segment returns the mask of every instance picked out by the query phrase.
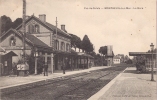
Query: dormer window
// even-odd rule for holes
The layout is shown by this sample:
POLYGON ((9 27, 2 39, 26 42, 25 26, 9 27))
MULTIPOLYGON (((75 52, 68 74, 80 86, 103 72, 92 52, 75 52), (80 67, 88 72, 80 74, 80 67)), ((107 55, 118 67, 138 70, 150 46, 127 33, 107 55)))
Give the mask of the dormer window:
POLYGON ((14 36, 13 35, 10 39, 10 46, 15 46, 16 44, 16 40, 14 36))
POLYGON ((35 24, 37 25, 33 25, 31 23, 28 27, 28 32, 32 34, 35 33, 39 33, 40 29, 39 25, 35 24))
POLYGON ((35 29, 34 30, 34 25, 30 24, 28 27, 29 34, 30 32, 32 34, 33 33, 35 29))
POLYGON ((39 25, 35 25, 35 32, 38 33, 39 33, 39 25))

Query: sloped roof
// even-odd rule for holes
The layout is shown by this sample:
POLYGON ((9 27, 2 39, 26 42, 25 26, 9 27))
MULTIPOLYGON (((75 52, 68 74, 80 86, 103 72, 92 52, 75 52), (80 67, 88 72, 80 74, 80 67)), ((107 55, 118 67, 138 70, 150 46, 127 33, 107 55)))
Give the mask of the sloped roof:
MULTIPOLYGON (((144 52, 129 52, 129 56, 135 56, 148 55, 152 55, 152 53, 144 52)), ((153 53, 153 55, 157 55, 157 53, 153 53)))
MULTIPOLYGON (((28 33, 26 33, 26 39, 28 39, 32 44, 33 45, 37 47, 48 48, 46 49, 51 49, 53 48, 49 46, 39 39, 33 35, 32 35, 28 33)), ((20 32, 19 30, 18 32, 22 34, 21 30, 20 32)))
POLYGON ((33 35, 29 34, 26 34, 26 38, 30 40, 35 46, 40 46, 38 47, 42 46, 41 47, 49 48, 49 46, 39 39, 33 35))
MULTIPOLYGON (((25 40, 32 45, 37 47, 44 48, 51 50, 53 48, 49 46, 33 35, 32 35, 28 33, 26 33, 26 37, 25 40)), ((3 35, 0 37, 1 38, 5 36, 9 31, 11 31, 15 32, 18 36, 23 37, 23 33, 21 31, 17 31, 17 30, 10 28, 12 29, 8 29, 10 30, 8 31, 3 35)))
MULTIPOLYGON (((57 33, 63 34, 68 36, 71 37, 69 34, 70 33, 67 33, 58 28, 57 29, 57 33)), ((47 22, 45 24, 48 26, 54 31, 56 30, 56 26, 53 25, 47 22)))
POLYGON ((90 55, 85 53, 86 54, 81 55, 84 56, 91 58, 95 58, 94 57, 90 55))
POLYGON ((19 56, 17 54, 12 51, 9 52, 4 55, 7 56, 9 55, 12 56, 19 56))
MULTIPOLYGON (((31 19, 33 18, 40 22, 41 23, 46 26, 50 29, 51 29, 51 32, 52 30, 55 34, 56 28, 57 27, 47 22, 44 22, 37 17, 33 15, 31 16, 27 19, 26 18, 26 23, 31 19)), ((67 33, 58 28, 57 29, 57 33, 60 34, 67 35, 65 36, 72 37, 68 34, 70 33, 67 33)), ((20 28, 21 26, 22 28, 22 24, 20 24, 16 29, 20 28)))
POLYGON ((5 49, 1 47, 0 48, 0 52, 5 52, 5 49))
POLYGON ((116 56, 115 55, 113 59, 120 59, 120 57, 116 56))
POLYGON ((93 58, 94 58, 94 57, 90 55, 83 52, 77 52, 77 55, 86 57, 93 58))

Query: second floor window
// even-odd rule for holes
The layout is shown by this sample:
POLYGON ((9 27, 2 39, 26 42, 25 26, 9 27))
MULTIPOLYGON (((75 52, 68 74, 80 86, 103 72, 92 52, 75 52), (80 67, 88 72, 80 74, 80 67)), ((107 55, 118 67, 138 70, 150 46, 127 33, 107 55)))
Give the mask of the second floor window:
POLYGON ((66 51, 69 51, 69 44, 67 42, 66 47, 66 51))
POLYGON ((63 42, 61 42, 61 50, 64 51, 65 51, 65 43, 63 42))
POLYGON ((39 25, 35 25, 35 32, 38 33, 39 33, 39 25))
POLYGON ((31 23, 28 27, 28 31, 29 33, 33 33, 34 31, 34 27, 31 23))
POLYGON ((57 40, 56 39, 54 44, 56 44, 54 46, 56 50, 59 50, 59 41, 57 40))
POLYGON ((39 33, 40 28, 39 25, 34 25, 30 24, 28 27, 28 32, 32 34, 35 33, 39 33))
POLYGON ((16 44, 16 40, 14 36, 10 38, 10 46, 15 46, 16 44))

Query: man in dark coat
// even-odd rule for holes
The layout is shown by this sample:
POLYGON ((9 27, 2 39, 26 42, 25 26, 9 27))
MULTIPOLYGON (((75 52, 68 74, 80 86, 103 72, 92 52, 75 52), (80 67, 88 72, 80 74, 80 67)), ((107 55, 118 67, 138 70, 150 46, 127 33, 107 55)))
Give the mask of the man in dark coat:
POLYGON ((44 76, 48 76, 48 63, 46 61, 43 67, 44 67, 44 76))

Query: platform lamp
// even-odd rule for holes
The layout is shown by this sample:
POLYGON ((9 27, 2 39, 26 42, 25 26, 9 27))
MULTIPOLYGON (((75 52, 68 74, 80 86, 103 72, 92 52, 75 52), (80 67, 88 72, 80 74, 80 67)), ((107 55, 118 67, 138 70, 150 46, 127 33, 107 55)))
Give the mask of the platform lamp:
POLYGON ((153 72, 154 74, 153 65, 153 56, 154 46, 152 42, 150 46, 150 47, 152 54, 152 58, 151 71, 151 81, 154 81, 154 77, 153 72))
POLYGON ((34 52, 35 62, 35 74, 37 74, 37 64, 38 52, 36 51, 34 52))

